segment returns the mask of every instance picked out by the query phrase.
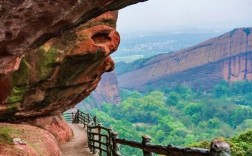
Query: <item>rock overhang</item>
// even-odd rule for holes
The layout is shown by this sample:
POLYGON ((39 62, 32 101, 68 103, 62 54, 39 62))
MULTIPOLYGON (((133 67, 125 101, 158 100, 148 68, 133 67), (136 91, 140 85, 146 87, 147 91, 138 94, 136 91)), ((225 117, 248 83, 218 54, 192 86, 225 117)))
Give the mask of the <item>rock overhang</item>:
POLYGON ((119 45, 120 39, 118 32, 115 30, 117 15, 117 11, 106 12, 110 10, 116 10, 131 4, 146 1, 144 0, 124 0, 119 2, 115 0, 108 0, 104 1, 100 0, 94 1, 81 0, 71 1, 43 1, 35 2, 26 0, 5 2, 0 0, 1 23, 0 26, 0 91, 0 119, 3 120, 34 117, 59 114, 75 105, 89 95, 96 87, 104 72, 113 70, 114 64, 109 54, 115 51, 119 45), (101 14, 101 16, 91 19, 91 18, 101 14))

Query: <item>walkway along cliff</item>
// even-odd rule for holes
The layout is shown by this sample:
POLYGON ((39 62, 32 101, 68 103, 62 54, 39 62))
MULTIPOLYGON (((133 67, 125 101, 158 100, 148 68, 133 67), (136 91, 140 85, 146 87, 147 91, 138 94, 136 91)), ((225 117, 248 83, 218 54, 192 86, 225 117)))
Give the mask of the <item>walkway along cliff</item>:
POLYGON ((217 140, 215 139, 211 142, 210 149, 211 150, 199 148, 187 148, 170 145, 165 146, 157 145, 151 145, 151 137, 147 135, 142 136, 142 142, 131 141, 126 139, 122 139, 118 137, 118 133, 109 128, 102 126, 100 120, 96 116, 92 116, 81 111, 77 109, 75 111, 69 112, 64 114, 65 119, 70 122, 77 124, 82 124, 87 129, 88 141, 88 145, 91 152, 100 156, 121 156, 119 145, 125 145, 129 146, 133 148, 137 148, 142 150, 144 156, 151 156, 152 153, 165 155, 172 156, 231 156, 231 152, 230 145, 223 141, 217 140))

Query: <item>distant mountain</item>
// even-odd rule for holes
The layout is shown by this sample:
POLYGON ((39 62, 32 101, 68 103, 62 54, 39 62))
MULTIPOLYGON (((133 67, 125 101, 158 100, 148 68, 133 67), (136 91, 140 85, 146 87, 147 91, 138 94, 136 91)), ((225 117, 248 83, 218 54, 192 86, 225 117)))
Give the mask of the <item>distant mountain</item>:
POLYGON ((117 51, 113 55, 112 53, 112 58, 117 62, 132 62, 139 59, 144 58, 148 58, 159 54, 166 53, 179 50, 196 44, 201 42, 207 39, 218 35, 222 33, 215 31, 196 31, 198 32, 190 31, 186 31, 184 32, 174 32, 152 33, 145 33, 125 34, 121 34, 121 43, 117 51))
POLYGON ((215 38, 210 39, 204 42, 188 48, 176 52, 158 55, 142 62, 140 66, 136 66, 130 70, 122 73, 118 76, 119 86, 121 88, 140 90, 144 91, 149 87, 163 87, 166 85, 185 84, 196 87, 202 87, 207 88, 222 80, 225 80, 230 82, 242 80, 252 80, 252 28, 239 28, 215 38))

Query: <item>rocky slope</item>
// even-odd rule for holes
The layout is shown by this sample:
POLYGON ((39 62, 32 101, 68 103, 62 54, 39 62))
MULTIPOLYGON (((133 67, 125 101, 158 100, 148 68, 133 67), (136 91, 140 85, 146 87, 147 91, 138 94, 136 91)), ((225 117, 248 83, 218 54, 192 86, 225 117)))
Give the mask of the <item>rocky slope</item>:
POLYGON ((50 132, 46 130, 33 126, 22 124, 18 124, 0 123, 0 155, 3 156, 43 156, 59 156, 61 155, 61 151, 58 147, 57 142, 50 132), (13 139, 17 139, 15 140, 22 139, 19 141, 15 141, 13 144, 13 139))
POLYGON ((102 76, 101 80, 94 91, 90 94, 88 98, 87 98, 78 105, 78 108, 87 110, 91 108, 100 108, 101 106, 104 102, 114 104, 119 104, 121 99, 120 98, 118 83, 117 77, 115 73, 113 72, 109 72, 111 73, 104 73, 102 76))
POLYGON ((121 74, 118 78, 120 87, 129 89, 146 90, 146 86, 159 87, 164 87, 165 84, 169 85, 185 83, 195 87, 205 85, 204 87, 209 87, 215 83, 224 80, 231 82, 241 80, 252 80, 252 68, 251 64, 252 42, 252 28, 242 28, 240 29, 236 29, 232 31, 215 38, 213 38, 189 48, 176 52, 167 54, 163 54, 150 59, 148 61, 144 62, 142 66, 129 72, 121 74))
MULTIPOLYGON (((0 0, 0 121, 16 123, 8 125, 10 132, 16 127, 26 124, 34 125, 50 131, 54 135, 44 136, 50 140, 46 147, 55 147, 55 137, 58 142, 63 142, 71 138, 71 132, 60 116, 61 113, 74 106, 90 94, 96 87, 104 72, 110 71, 115 67, 109 55, 116 50, 120 40, 118 32, 115 29, 117 14, 116 10, 132 4, 147 0, 123 0, 119 2, 115 0, 93 0, 95 1, 81 0, 34 1, 26 0, 11 1, 0 0)), ((28 154, 19 153, 22 155, 40 155, 40 153, 47 153, 44 155, 60 155, 60 151, 42 151, 37 151, 35 147, 31 146, 28 149, 22 146, 22 151, 28 154)), ((14 153, 9 153, 14 145, 5 146, 5 141, 0 141, 1 149, 6 148, 0 151, 0 155, 11 155, 14 153)), ((28 142, 43 140, 26 137, 29 128, 23 128, 25 135, 20 135, 28 142)), ((0 132, 0 140, 7 138, 0 132)), ((5 124, 1 124, 0 128, 7 126, 5 124)), ((11 138, 16 136, 8 134, 11 138)), ((38 131, 35 126, 34 131, 38 131)))

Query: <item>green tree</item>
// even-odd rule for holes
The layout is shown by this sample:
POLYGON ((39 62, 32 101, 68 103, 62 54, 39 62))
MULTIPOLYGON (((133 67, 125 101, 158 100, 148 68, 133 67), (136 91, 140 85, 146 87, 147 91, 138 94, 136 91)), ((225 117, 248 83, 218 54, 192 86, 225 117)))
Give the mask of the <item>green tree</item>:
POLYGON ((213 89, 214 93, 214 94, 216 97, 220 97, 230 95, 231 91, 229 87, 229 84, 227 82, 223 81, 217 85, 215 85, 213 89))
POLYGON ((169 105, 177 105, 180 98, 180 95, 176 92, 173 91, 168 94, 166 103, 169 105))

